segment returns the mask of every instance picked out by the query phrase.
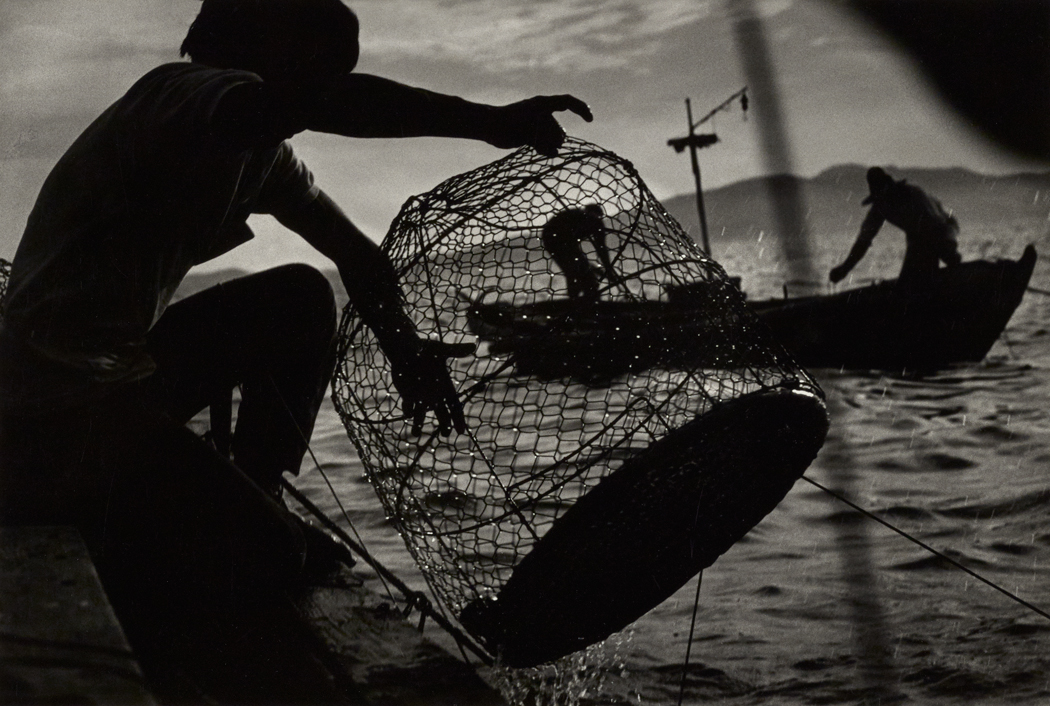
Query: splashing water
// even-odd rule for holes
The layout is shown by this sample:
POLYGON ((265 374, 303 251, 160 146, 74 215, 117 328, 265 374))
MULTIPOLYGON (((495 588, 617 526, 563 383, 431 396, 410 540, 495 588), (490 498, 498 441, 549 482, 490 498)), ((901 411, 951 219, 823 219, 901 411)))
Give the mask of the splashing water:
POLYGON ((498 665, 492 671, 491 680, 511 706, 580 706, 591 703, 642 703, 642 696, 630 688, 627 658, 631 651, 633 629, 627 629, 587 648, 541 666, 519 669, 498 665))

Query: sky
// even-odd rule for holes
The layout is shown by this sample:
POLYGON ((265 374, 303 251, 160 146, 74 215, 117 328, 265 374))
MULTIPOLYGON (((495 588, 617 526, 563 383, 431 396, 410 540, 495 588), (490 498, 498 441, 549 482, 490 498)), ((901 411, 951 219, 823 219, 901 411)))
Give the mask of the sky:
MULTIPOLYGON (((632 161, 658 199, 694 191, 688 156, 673 152, 666 140, 686 134, 685 98, 690 98, 697 119, 746 85, 727 0, 358 0, 348 2, 361 19, 362 56, 357 70, 486 103, 503 104, 538 94, 572 93, 589 103, 596 117, 592 124, 565 113, 561 122, 569 134, 595 143, 632 161)), ((983 173, 999 174, 1047 168, 1044 164, 1016 159, 985 140, 940 101, 907 57, 840 3, 826 0, 754 0, 770 48, 793 168, 802 177, 845 162, 907 167, 961 166, 983 173)), ((50 168, 83 128, 146 71, 162 63, 181 60, 177 49, 200 4, 195 0, 3 0, 0 4, 0 212, 0 257, 11 258, 37 193, 50 168)), ((306 133, 292 139, 297 152, 315 173, 318 182, 373 239, 380 240, 405 200, 457 174, 496 159, 506 153, 482 143, 450 139, 358 140, 306 133)), ((759 131, 764 97, 750 90, 751 108, 746 116, 735 102, 701 128, 715 132, 721 141, 700 153, 704 187, 710 188, 765 174, 759 131)), ((265 218, 252 218, 257 239, 208 266, 257 268, 292 260, 328 264, 295 237, 265 218)))

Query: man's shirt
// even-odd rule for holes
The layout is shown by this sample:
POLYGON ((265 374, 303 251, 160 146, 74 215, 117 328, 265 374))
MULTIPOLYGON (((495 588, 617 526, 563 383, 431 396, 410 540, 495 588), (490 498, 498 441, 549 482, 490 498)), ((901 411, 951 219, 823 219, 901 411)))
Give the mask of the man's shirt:
POLYGON ((238 85, 262 80, 249 72, 214 69, 190 62, 160 66, 144 76, 85 130, 51 171, 42 188, 16 253, 0 337, 0 408, 51 407, 82 399, 101 384, 142 379, 155 368, 145 350, 146 337, 190 268, 222 254, 253 237, 245 219, 252 213, 271 213, 303 206, 318 195, 312 176, 285 141, 269 147, 241 150, 232 148, 214 129, 215 109, 226 92, 238 85), (53 368, 55 375, 40 374, 53 368))
POLYGON ((910 241, 917 239, 925 241, 938 242, 945 239, 955 240, 958 227, 954 217, 949 214, 940 201, 926 193, 923 189, 900 180, 895 183, 877 196, 872 196, 872 206, 861 228, 861 234, 870 234, 869 241, 877 233, 884 221, 888 221, 905 232, 910 241))

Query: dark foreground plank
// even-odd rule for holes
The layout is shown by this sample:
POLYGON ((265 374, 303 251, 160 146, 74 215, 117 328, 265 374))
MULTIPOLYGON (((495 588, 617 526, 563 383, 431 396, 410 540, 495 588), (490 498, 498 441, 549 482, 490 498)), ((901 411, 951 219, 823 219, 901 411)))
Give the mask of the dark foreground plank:
POLYGON ((429 638, 439 629, 431 625, 424 636, 384 597, 372 590, 350 569, 342 568, 337 575, 298 590, 293 594, 239 606, 222 615, 196 620, 190 615, 179 630, 169 632, 161 642, 140 645, 139 659, 159 702, 174 704, 192 703, 270 705, 419 706, 456 704, 460 706, 494 706, 504 703, 499 694, 447 646, 429 638))
POLYGON ((57 703, 154 704, 131 649, 107 599, 80 535, 70 527, 0 527, 0 703, 57 703))
MULTIPOLYGON (((505 703, 497 692, 482 680, 475 669, 434 641, 423 635, 394 608, 387 598, 363 586, 345 588, 337 584, 330 587, 313 587, 295 601, 296 607, 320 645, 319 654, 338 682, 352 685, 353 692, 366 703, 396 706, 451 704, 462 706, 494 706, 505 703)), ((426 632, 439 631, 439 627, 428 621, 426 632)), ((343 577, 352 576, 345 569, 343 577)))

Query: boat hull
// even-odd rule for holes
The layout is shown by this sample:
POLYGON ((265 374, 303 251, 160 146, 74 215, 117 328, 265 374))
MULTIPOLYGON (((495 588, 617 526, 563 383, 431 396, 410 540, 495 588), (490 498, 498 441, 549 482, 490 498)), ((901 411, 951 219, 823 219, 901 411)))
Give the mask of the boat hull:
POLYGON ((1035 248, 1029 244, 1020 260, 975 261, 939 270, 928 298, 906 297, 898 293, 896 279, 831 295, 751 302, 752 308, 802 366, 811 367, 925 372, 960 363, 981 361, 1001 334, 1022 299, 1037 260, 1035 248))
POLYGON ((598 383, 623 375, 653 368, 691 368, 725 369, 774 366, 776 352, 764 344, 764 339, 744 345, 745 335, 727 336, 726 329, 754 330, 756 322, 743 306, 738 313, 723 309, 724 294, 713 290, 733 286, 726 283, 702 283, 685 304, 662 301, 584 301, 559 299, 517 305, 509 302, 473 303, 466 314, 472 333, 491 343, 490 354, 508 356, 518 373, 547 379, 566 378, 598 383))
MULTIPOLYGON (((954 364, 981 361, 1001 334, 1022 299, 1038 255, 1030 244, 1019 260, 974 261, 939 270, 928 297, 902 296, 894 280, 823 296, 749 302, 749 308, 798 363, 806 367, 928 372, 954 364)), ((769 364, 767 350, 740 348, 720 333, 719 315, 707 310, 719 298, 707 290, 709 283, 668 287, 668 301, 580 303, 564 299, 520 305, 503 302, 472 305, 467 316, 474 334, 492 342, 492 353, 509 355, 519 373, 550 378, 568 377, 585 380, 599 380, 654 367, 700 366, 710 368, 736 368, 769 364)))

